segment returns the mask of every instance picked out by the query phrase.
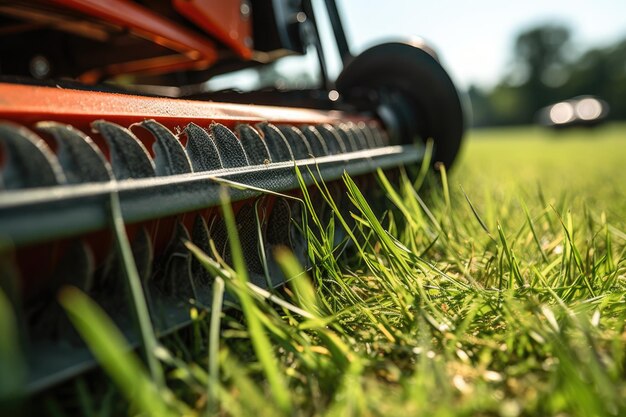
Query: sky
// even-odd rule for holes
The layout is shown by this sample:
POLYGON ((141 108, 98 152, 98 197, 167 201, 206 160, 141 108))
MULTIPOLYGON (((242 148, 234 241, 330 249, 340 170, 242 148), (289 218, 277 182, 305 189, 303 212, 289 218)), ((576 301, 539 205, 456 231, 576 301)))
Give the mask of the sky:
MULTIPOLYGON (((527 0, 521 1, 499 0, 336 0, 341 13, 352 52, 357 53, 381 41, 419 35, 435 47, 444 65, 460 88, 466 88, 472 83, 486 88, 495 85, 505 72, 512 59, 512 49, 516 35, 521 31, 542 23, 560 23, 569 26, 572 30, 575 47, 580 52, 594 46, 604 46, 626 38, 626 0, 527 0)), ((332 65, 338 70, 338 60, 332 65)))

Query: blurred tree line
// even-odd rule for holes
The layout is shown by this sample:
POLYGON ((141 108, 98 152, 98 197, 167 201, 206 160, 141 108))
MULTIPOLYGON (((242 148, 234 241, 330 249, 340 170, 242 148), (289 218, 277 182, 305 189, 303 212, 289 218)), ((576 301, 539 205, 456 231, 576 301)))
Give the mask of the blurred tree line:
POLYGON ((608 102, 610 109, 609 119, 626 119, 626 39, 611 46, 591 49, 581 54, 576 54, 571 32, 567 27, 559 25, 544 25, 522 32, 516 39, 513 52, 514 58, 511 71, 491 90, 484 90, 474 86, 470 87, 468 93, 472 102, 474 126, 525 124, 534 122, 537 110, 547 105, 579 95, 594 95, 608 102))

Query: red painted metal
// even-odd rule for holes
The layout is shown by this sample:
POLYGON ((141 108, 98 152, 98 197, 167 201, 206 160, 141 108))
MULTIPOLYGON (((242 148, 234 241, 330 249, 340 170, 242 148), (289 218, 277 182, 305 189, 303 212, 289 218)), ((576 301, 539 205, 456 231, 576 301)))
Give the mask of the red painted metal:
POLYGON ((173 4, 176 10, 228 46, 244 59, 251 59, 253 54, 251 47, 252 43, 251 9, 248 3, 241 0, 173 0, 173 4))
POLYGON ((130 74, 139 73, 146 75, 169 73, 186 70, 201 70, 210 67, 212 62, 208 60, 198 60, 192 61, 183 55, 172 55, 168 56, 164 56, 109 65, 103 68, 97 68, 83 73, 78 79, 85 84, 95 84, 107 76, 112 76, 122 74, 130 74))
POLYGON ((105 119, 126 126, 147 119, 154 119, 172 129, 194 122, 200 125, 206 125, 213 121, 221 123, 231 128, 238 123, 253 123, 265 121, 298 125, 303 124, 311 124, 336 123, 350 121, 356 122, 370 120, 363 117, 352 115, 337 111, 322 111, 309 109, 233 104, 138 96, 25 85, 0 83, 0 119, 12 120, 28 126, 42 120, 49 120, 69 123, 88 132, 90 123, 97 119, 105 119))
MULTIPOLYGON (((74 10, 119 26, 137 35, 157 44, 176 51, 186 58, 183 62, 188 63, 188 68, 179 65, 177 69, 189 69, 197 67, 200 62, 205 69, 211 66, 217 59, 217 51, 213 42, 192 32, 188 29, 153 12, 148 9, 130 1, 122 0, 49 0, 53 3, 68 9, 74 10)), ((163 73, 170 65, 169 61, 163 68, 158 65, 162 63, 157 60, 152 62, 143 62, 153 64, 140 67, 136 64, 134 72, 146 70, 158 71, 161 67, 163 73)), ((93 73, 86 80, 91 80, 93 73)), ((116 75, 107 73, 104 75, 116 75)))

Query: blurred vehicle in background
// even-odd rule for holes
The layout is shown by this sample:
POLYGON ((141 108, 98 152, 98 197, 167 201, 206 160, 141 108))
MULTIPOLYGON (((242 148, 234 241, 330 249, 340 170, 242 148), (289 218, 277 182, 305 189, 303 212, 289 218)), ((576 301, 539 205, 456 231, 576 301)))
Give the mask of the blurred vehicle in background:
POLYGON ((576 97, 547 106, 538 111, 537 116, 538 123, 544 126, 555 128, 577 127, 581 126, 588 127, 594 127, 604 122, 609 112, 609 106, 607 102, 591 95, 585 95, 576 97))

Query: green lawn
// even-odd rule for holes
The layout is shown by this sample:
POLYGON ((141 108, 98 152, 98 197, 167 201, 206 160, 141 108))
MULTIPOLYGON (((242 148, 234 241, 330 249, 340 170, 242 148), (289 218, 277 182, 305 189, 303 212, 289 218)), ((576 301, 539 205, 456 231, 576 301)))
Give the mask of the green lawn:
MULTIPOLYGON (((200 312, 194 329, 166 341, 156 354, 165 370, 169 389, 153 383, 139 364, 115 355, 116 342, 104 321, 78 293, 64 294, 85 334, 108 345, 101 357, 123 393, 94 395, 79 383, 79 412, 102 416, 113 410, 134 414, 208 415, 476 415, 514 417, 520 415, 597 416, 626 414, 626 125, 613 125, 590 131, 553 132, 534 128, 471 131, 457 165, 443 186, 429 178, 417 194, 407 182, 398 192, 387 190, 397 208, 379 222, 349 179, 347 193, 353 202, 355 246, 339 256, 330 236, 332 228, 320 233, 311 214, 311 254, 316 265, 305 277, 290 254, 281 253, 283 268, 295 278, 276 303, 247 288, 240 264, 228 270, 206 257, 205 262, 241 302, 239 309, 226 311, 219 322, 200 312), (117 400, 120 394, 131 398, 132 406, 117 400)), ((335 225, 343 222, 336 212, 335 225)))
POLYGON ((451 188, 460 184, 476 198, 481 198, 487 194, 499 198, 507 198, 500 203, 511 204, 508 200, 522 199, 528 204, 542 203, 536 199, 541 189, 548 203, 555 203, 564 199, 567 206, 574 202, 576 210, 583 204, 598 215, 605 210, 613 223, 626 225, 626 124, 614 124, 602 128, 555 131, 538 127, 532 128, 489 129, 470 132, 461 155, 460 162, 451 179, 451 188))

